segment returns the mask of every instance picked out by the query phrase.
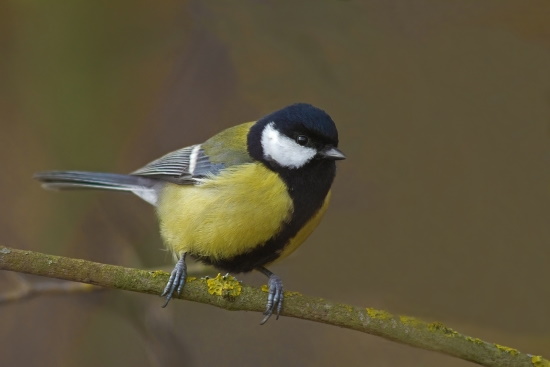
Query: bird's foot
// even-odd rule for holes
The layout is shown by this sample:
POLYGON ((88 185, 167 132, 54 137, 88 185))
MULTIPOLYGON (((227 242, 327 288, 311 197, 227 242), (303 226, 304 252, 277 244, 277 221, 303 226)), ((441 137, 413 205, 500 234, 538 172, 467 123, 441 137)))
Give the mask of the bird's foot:
POLYGON ((278 319, 282 308, 284 296, 283 291, 283 284, 281 279, 276 275, 270 272, 269 276, 268 285, 269 289, 268 298, 266 306, 266 310, 264 312, 264 317, 260 324, 262 325, 267 322, 274 312, 276 312, 276 319, 278 319))
POLYGON ((171 273, 170 277, 164 290, 160 297, 166 297, 166 301, 162 307, 166 307, 172 298, 174 294, 181 295, 184 286, 186 281, 187 276, 187 272, 185 260, 185 253, 180 256, 180 258, 171 273))

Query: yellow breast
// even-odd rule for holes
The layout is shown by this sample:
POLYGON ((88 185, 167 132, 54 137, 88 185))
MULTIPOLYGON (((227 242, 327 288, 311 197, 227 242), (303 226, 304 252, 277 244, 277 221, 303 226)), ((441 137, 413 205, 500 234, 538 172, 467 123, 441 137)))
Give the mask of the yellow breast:
POLYGON ((215 259, 226 259, 249 251, 269 240, 274 234, 278 233, 283 223, 289 221, 292 215, 293 205, 285 184, 276 174, 260 164, 248 163, 234 168, 230 167, 214 177, 205 179, 201 184, 194 186, 167 184, 162 193, 157 208, 157 213, 160 221, 161 233, 167 247, 176 253, 185 252, 200 256, 206 256, 215 259))

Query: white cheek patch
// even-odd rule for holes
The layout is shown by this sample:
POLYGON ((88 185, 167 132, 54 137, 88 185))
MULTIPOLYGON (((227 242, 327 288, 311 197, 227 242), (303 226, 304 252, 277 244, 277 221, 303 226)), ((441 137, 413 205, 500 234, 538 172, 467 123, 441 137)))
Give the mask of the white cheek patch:
POLYGON ((313 148, 302 146, 298 144, 292 139, 282 134, 274 128, 274 123, 270 122, 264 129, 262 133, 261 142, 265 159, 274 161, 281 166, 289 168, 300 168, 312 159, 318 152, 313 148))

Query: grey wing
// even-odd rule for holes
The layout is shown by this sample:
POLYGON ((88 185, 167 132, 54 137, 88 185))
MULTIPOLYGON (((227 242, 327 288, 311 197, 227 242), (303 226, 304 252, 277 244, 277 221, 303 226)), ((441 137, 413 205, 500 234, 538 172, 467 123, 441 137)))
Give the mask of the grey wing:
POLYGON ((131 173, 132 175, 145 176, 179 184, 196 184, 198 179, 202 178, 209 175, 214 175, 224 168, 224 164, 219 163, 213 164, 204 152, 200 144, 198 144, 177 150, 167 154, 139 169, 131 173))

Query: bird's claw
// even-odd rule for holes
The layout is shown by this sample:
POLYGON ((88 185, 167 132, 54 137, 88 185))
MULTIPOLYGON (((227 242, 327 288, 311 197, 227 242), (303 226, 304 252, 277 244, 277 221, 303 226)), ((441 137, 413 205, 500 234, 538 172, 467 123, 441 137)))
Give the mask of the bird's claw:
POLYGON ((276 319, 278 319, 282 308, 284 296, 283 291, 283 284, 281 279, 275 274, 271 274, 269 277, 268 284, 269 289, 268 298, 266 306, 266 310, 264 312, 264 317, 260 324, 262 325, 267 322, 274 312, 276 312, 276 319))
POLYGON ((178 261, 175 266, 171 273, 170 277, 165 287, 161 297, 166 297, 166 301, 162 307, 166 307, 175 294, 181 295, 184 286, 186 281, 187 274, 185 260, 185 254, 183 254, 178 261))

